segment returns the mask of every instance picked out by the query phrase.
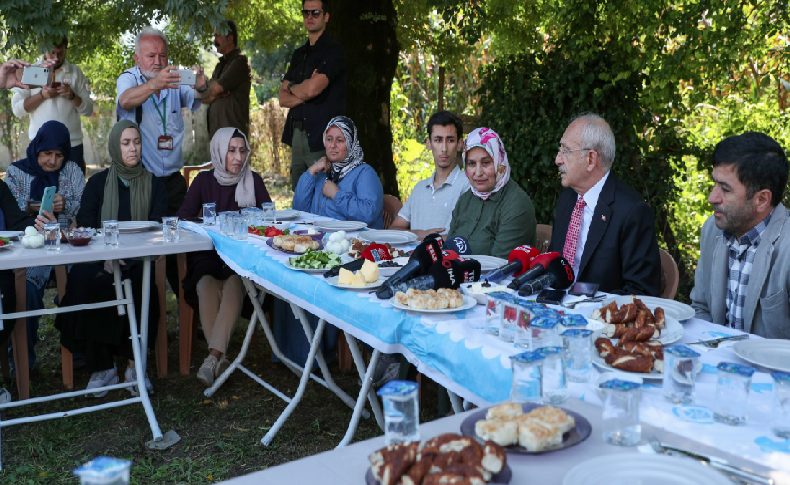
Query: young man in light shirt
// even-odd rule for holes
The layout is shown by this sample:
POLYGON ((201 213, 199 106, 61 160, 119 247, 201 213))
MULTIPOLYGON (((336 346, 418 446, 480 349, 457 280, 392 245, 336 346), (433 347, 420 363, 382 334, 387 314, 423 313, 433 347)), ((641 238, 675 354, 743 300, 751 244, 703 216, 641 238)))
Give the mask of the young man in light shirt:
POLYGON ((420 240, 432 233, 445 234, 450 226, 453 210, 459 197, 471 187, 465 174, 456 164, 457 154, 461 152, 463 135, 461 119, 453 113, 443 111, 433 114, 428 121, 426 147, 432 152, 435 170, 431 177, 417 183, 408 199, 391 225, 389 229, 410 231, 416 234, 420 240))

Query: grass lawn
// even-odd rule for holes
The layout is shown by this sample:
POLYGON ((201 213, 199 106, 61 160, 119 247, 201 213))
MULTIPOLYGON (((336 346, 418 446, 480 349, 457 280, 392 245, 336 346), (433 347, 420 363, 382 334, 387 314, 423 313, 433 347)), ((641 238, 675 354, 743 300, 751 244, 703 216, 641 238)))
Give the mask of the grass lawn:
MULTIPOLYGON (((144 445, 152 436, 142 406, 138 404, 70 417, 8 427, 2 430, 2 470, 0 480, 2 484, 79 483, 71 471, 88 459, 104 455, 133 460, 132 484, 180 483, 210 483, 249 473, 332 449, 341 441, 353 411, 331 392, 311 380, 301 402, 269 447, 261 445, 260 440, 285 407, 285 403, 240 372, 235 372, 211 399, 205 398, 195 373, 209 351, 201 333, 193 349, 190 375, 182 376, 178 371, 178 326, 175 297, 168 289, 168 377, 156 379, 153 351, 149 352, 148 369, 154 389, 151 401, 162 431, 175 430, 182 440, 165 451, 152 451, 144 445)), ((38 360, 31 373, 31 396, 44 396, 64 391, 61 379, 59 333, 54 327, 54 317, 42 317, 36 349, 38 360)), ((271 364, 271 350, 259 327, 257 344, 251 346, 243 364, 289 396, 294 394, 299 379, 283 366, 271 364)), ((112 391, 104 398, 73 398, 3 411, 5 419, 62 411, 131 397, 127 390, 112 391)), ((329 367, 338 385, 355 399, 359 390, 357 373, 341 374, 335 361, 329 367)), ((361 420, 355 439, 362 440, 383 434, 372 418, 361 420)), ((435 417, 436 389, 432 383, 425 388, 423 420, 435 417)), ((248 322, 241 319, 231 342, 229 354, 233 359, 240 348, 248 322)), ((90 376, 86 371, 77 369, 74 375, 76 389, 85 389, 90 376)), ((17 398, 16 382, 12 380, 1 383, 17 398)), ((48 290, 44 300, 50 307, 56 291, 48 290)), ((125 361, 118 359, 118 372, 121 376, 126 367, 125 361)))

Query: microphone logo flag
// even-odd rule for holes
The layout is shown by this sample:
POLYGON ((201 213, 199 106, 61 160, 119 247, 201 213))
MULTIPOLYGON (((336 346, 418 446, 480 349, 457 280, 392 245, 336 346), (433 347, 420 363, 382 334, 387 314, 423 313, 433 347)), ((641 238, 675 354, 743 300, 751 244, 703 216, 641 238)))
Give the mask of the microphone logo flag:
POLYGON ((433 246, 434 245, 427 245, 427 249, 429 254, 431 258, 433 263, 438 262, 439 258, 433 246))
POLYGON ((442 264, 446 269, 452 285, 455 286, 455 278, 453 272, 452 264, 449 260, 444 260, 443 259, 442 264))

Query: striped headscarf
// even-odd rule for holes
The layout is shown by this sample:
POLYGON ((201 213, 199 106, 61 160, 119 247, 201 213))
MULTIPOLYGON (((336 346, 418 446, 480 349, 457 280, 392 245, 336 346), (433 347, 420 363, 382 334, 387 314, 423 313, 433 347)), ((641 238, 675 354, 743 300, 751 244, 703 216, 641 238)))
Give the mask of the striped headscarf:
POLYGON ((478 147, 483 148, 491 156, 494 161, 496 169, 496 183, 494 189, 490 192, 481 192, 476 190, 474 186, 471 187, 472 192, 478 197, 485 200, 506 185, 510 178, 511 170, 503 143, 498 134, 489 128, 477 128, 468 135, 465 141, 463 156, 464 166, 466 166, 467 153, 472 149, 478 147))
POLYGON ((347 150, 346 158, 342 161, 338 162, 333 162, 329 179, 333 182, 337 184, 355 168, 364 163, 363 158, 364 154, 359 142, 357 135, 357 130, 352 120, 344 116, 338 116, 329 121, 322 138, 326 147, 326 139, 327 131, 333 126, 339 128, 343 134, 345 139, 347 150))

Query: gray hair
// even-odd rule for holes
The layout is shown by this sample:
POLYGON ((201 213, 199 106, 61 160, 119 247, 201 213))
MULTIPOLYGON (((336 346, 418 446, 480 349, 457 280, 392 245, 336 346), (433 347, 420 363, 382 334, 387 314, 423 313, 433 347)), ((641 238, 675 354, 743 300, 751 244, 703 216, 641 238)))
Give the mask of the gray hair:
POLYGON ((584 124, 581 136, 581 143, 583 148, 594 150, 600 158, 602 168, 607 172, 609 171, 613 162, 615 154, 615 139, 612 131, 609 125, 604 118, 599 115, 587 112, 579 115, 574 118, 572 123, 578 120, 584 120, 584 124))
POLYGON ((156 36, 161 38, 165 43, 167 47, 168 41, 165 35, 162 31, 151 26, 145 26, 137 35, 135 39, 135 54, 139 56, 140 54, 140 42, 143 37, 148 36, 156 36))

